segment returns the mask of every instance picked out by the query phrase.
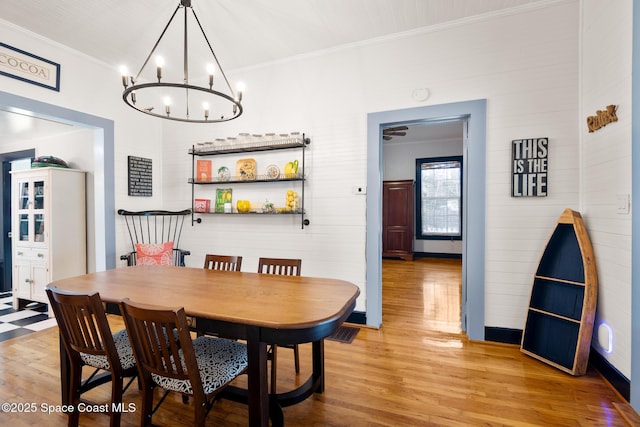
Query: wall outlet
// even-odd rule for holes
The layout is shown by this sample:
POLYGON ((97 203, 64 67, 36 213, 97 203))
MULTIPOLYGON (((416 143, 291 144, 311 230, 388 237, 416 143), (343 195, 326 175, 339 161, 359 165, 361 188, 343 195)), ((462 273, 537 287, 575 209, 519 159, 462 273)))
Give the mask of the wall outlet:
POLYGON ((353 194, 358 195, 366 195, 366 186, 354 186, 353 189, 353 194))

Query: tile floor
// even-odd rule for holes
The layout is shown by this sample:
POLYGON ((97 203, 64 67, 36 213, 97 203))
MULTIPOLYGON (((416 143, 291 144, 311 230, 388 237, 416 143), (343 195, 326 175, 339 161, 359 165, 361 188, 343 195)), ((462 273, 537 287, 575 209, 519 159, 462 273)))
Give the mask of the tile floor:
POLYGON ((50 318, 44 313, 34 310, 27 309, 18 311, 14 310, 12 304, 12 299, 11 294, 4 293, 0 293, 0 341, 4 341, 8 339, 24 335, 36 331, 51 327, 56 326, 56 322, 55 318, 50 318))

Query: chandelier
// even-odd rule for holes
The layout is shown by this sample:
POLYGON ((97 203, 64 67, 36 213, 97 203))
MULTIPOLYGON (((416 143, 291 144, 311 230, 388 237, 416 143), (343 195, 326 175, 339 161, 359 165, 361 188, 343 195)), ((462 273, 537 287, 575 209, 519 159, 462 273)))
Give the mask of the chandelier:
POLYGON ((236 96, 219 62, 196 14, 191 5, 191 0, 181 0, 179 4, 135 77, 123 66, 121 70, 124 89, 122 97, 126 104, 139 111, 155 117, 177 121, 197 123, 213 123, 233 120, 244 112, 241 104, 243 88, 239 83, 236 96), (166 67, 163 56, 156 56, 156 67, 145 68, 160 46, 165 47, 166 42, 161 43, 166 33, 172 31, 171 24, 181 8, 184 9, 184 26, 182 30, 182 64, 177 66, 179 60, 171 64, 174 68, 166 67), (203 39, 201 50, 191 57, 197 59, 199 64, 193 64, 192 70, 201 70, 194 75, 194 81, 190 80, 189 69, 188 20, 190 10, 203 39), (224 89, 214 88, 214 79, 224 89))

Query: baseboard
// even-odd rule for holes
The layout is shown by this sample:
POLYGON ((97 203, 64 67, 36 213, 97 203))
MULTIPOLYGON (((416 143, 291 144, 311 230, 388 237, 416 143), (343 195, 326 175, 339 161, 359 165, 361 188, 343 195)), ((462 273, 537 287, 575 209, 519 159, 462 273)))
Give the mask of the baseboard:
POLYGON ((355 324, 359 324, 366 325, 366 312, 353 311, 351 314, 347 319, 346 322, 355 324))
MULTIPOLYGON (((630 399, 630 381, 614 367, 608 361, 592 348, 590 352, 589 362, 616 391, 628 402, 630 399)), ((485 340, 495 342, 510 344, 521 344, 522 330, 505 328, 491 327, 485 327, 485 340)))
POLYGON ((456 259, 462 259, 462 255, 460 254, 448 253, 440 253, 420 252, 414 252, 414 257, 417 258, 435 258, 456 259))
POLYGON ((522 337, 522 330, 516 329, 503 328, 493 327, 485 327, 485 340, 495 342, 510 344, 520 344, 522 337))
POLYGON ((624 399, 628 402, 630 401, 630 381, 612 365, 605 358, 592 348, 590 352, 589 362, 624 399))

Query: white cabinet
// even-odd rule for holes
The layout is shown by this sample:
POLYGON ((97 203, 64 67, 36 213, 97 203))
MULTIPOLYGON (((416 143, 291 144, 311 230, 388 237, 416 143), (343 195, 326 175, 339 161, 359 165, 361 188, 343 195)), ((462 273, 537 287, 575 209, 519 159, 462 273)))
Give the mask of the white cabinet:
POLYGON ((52 281, 86 273, 86 225, 85 172, 66 168, 47 167, 20 171, 12 171, 12 244, 13 268, 12 272, 14 308, 19 309, 32 302, 49 303, 44 288, 52 281))

